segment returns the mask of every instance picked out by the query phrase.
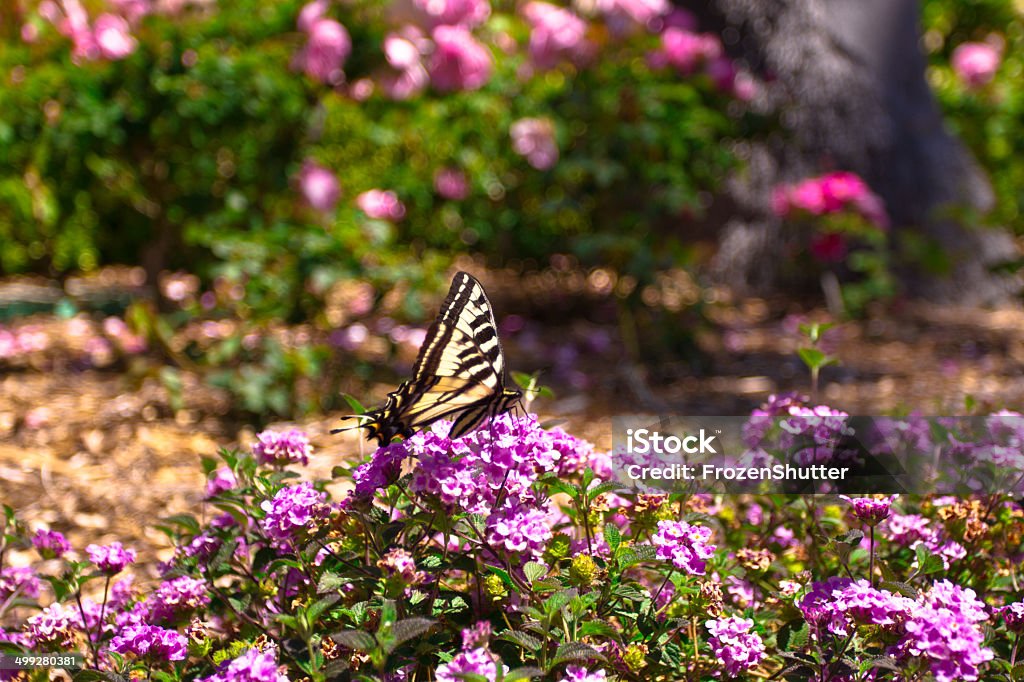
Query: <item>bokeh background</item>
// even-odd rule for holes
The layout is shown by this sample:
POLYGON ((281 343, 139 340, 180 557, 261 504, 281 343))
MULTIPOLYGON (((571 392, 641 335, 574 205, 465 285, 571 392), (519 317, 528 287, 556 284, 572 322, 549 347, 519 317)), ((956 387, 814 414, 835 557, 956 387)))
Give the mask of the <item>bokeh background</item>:
POLYGON ((784 0, 507 2, 498 0, 372 0, 8 0, 0 8, 0 498, 27 517, 97 540, 105 536, 161 547, 144 521, 195 506, 203 488, 197 458, 281 422, 299 423, 314 438, 321 472, 361 450, 355 438, 326 434, 349 409, 344 392, 372 405, 405 377, 453 272, 464 268, 482 278, 494 304, 510 365, 552 389, 532 405, 541 415, 569 420, 573 432, 607 446, 610 415, 640 411, 744 415, 774 392, 799 391, 854 414, 955 413, 1022 407, 1023 317, 1017 303, 1024 146, 1024 4, 1009 0, 784 0))

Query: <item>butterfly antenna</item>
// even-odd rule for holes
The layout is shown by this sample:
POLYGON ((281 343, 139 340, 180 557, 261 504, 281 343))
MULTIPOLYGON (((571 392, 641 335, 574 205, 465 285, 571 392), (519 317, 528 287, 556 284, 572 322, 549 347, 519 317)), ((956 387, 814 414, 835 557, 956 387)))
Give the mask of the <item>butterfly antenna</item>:
MULTIPOLYGON (((371 421, 375 418, 370 415, 366 414, 360 415, 349 415, 339 418, 342 420, 352 419, 359 420, 367 420, 371 421)), ((330 433, 335 434, 355 429, 361 428, 365 425, 361 423, 356 425, 331 430, 330 433)))

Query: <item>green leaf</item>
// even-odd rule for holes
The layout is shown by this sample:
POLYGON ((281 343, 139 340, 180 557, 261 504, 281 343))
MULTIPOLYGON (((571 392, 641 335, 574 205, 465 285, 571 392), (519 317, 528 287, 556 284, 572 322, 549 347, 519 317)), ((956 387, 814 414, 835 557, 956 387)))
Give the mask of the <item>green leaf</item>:
POLYGON ((543 576, 548 572, 548 568, 544 565, 540 563, 531 561, 526 564, 523 568, 524 575, 529 582, 532 583, 543 576))
POLYGON ((396 648, 402 644, 423 634, 431 629, 437 623, 433 619, 421 617, 413 617, 396 622, 391 629, 391 636, 392 640, 385 649, 386 653, 390 653, 396 648))
POLYGON ((353 396, 346 393, 342 393, 341 396, 349 406, 355 415, 362 415, 367 412, 366 408, 353 396))
POLYGON ((594 500, 602 494, 613 491, 623 490, 625 486, 615 481, 606 481, 590 488, 587 491, 587 500, 594 500))
POLYGON ((529 680, 543 675, 543 671, 541 669, 534 667, 520 667, 509 671, 502 678, 503 682, 519 682, 523 680, 529 680))
POLYGON ((603 529, 603 536, 611 551, 614 554, 621 544, 622 537, 619 528, 613 524, 609 523, 606 523, 603 529))
POLYGON ((336 573, 326 572, 320 576, 317 586, 317 593, 320 594, 327 592, 338 591, 346 585, 352 584, 351 578, 340 575, 336 573))
POLYGON ((798 651, 804 649, 810 640, 810 632, 808 624, 804 621, 800 620, 798 621, 791 621, 785 624, 779 629, 776 639, 779 649, 783 651, 798 651))
POLYGON ((606 661, 605 656, 589 645, 579 642, 568 642, 560 645, 556 651, 555 655, 549 665, 549 670, 561 664, 569 661, 590 660, 606 661))
POLYGON ((618 630, 612 625, 606 621, 600 620, 588 620, 582 624, 578 633, 582 636, 595 636, 614 637, 619 634, 618 630))
POLYGON ((356 651, 369 652, 375 649, 377 645, 376 639, 369 633, 359 630, 344 630, 330 635, 330 638, 338 644, 342 646, 356 651))
POLYGON ((541 640, 531 635, 524 632, 511 630, 505 630, 495 638, 502 640, 511 642, 518 645, 528 651, 534 653, 540 650, 543 645, 541 640))
POLYGON ((335 594, 331 594, 320 599, 311 605, 306 612, 306 616, 310 624, 315 624, 326 610, 339 601, 341 595, 335 594))

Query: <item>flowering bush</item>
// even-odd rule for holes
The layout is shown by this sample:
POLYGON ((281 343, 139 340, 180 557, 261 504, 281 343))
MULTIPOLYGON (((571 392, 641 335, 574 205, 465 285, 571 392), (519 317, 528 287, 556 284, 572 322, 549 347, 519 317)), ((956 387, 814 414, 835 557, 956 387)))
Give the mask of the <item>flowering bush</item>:
MULTIPOLYGON (((158 680, 433 679, 593 681, 619 679, 895 679, 978 680, 1010 675, 1024 616, 1024 599, 1012 575, 1024 530, 1024 512, 1009 499, 863 498, 636 494, 611 483, 609 455, 559 429, 544 430, 532 416, 503 416, 458 441, 447 439, 447 423, 379 449, 352 469, 337 467, 334 481, 295 481, 311 453, 302 433, 262 433, 251 454, 227 450, 203 463, 211 484, 203 515, 168 518, 159 526, 175 543, 174 557, 159 566, 161 579, 147 586, 130 579, 134 552, 116 543, 75 548, 53 529, 29 530, 6 508, 0 557, 0 651, 85 652, 88 667, 158 680), (943 542, 970 550, 943 553, 943 542)), ((751 419, 747 437, 764 443, 763 415, 790 414, 786 433, 828 436, 827 415, 842 414, 791 396, 775 399, 751 419)))

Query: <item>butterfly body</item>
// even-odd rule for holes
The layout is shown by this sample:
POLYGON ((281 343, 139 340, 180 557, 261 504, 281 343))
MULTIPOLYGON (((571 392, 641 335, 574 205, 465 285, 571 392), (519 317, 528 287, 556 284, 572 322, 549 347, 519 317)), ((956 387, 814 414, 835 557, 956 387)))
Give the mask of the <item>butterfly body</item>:
POLYGON ((445 417, 453 422, 449 437, 454 440, 473 430, 485 421, 509 410, 522 399, 521 391, 509 385, 504 359, 493 314, 482 285, 469 273, 459 272, 454 278, 448 295, 437 318, 429 329, 414 366, 412 378, 389 394, 383 406, 364 415, 365 421, 356 427, 366 429, 368 439, 376 439, 382 447, 398 436, 409 437, 417 430, 445 417))

